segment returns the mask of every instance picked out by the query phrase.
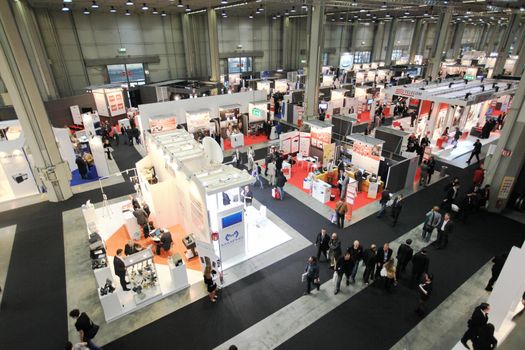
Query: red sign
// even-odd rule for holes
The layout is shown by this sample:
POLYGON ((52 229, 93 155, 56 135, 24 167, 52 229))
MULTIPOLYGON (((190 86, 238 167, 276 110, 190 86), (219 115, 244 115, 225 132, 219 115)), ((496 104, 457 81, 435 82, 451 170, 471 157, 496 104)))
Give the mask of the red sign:
POLYGON ((507 149, 503 149, 501 153, 502 156, 505 157, 510 157, 512 153, 512 151, 507 149))

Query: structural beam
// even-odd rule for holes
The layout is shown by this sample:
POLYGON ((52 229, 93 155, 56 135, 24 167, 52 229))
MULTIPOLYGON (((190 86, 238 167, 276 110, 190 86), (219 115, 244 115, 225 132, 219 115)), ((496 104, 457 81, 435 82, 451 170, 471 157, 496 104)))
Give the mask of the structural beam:
POLYGON ((318 115, 318 108, 321 62, 321 54, 323 50, 324 30, 325 23, 324 4, 324 0, 320 0, 317 5, 312 5, 308 15, 310 16, 309 41, 308 64, 307 77, 305 93, 305 102, 306 118, 309 119, 318 115))
POLYGON ((188 77, 195 77, 196 71, 196 60, 194 46, 194 41, 192 35, 190 21, 190 17, 187 13, 182 15, 182 29, 184 46, 186 67, 188 77))
POLYGON ((432 52, 426 72, 427 77, 432 77, 432 79, 436 79, 439 75, 440 65, 443 54, 448 29, 452 16, 452 12, 449 8, 445 12, 440 14, 437 25, 437 30, 436 39, 435 45, 432 52))
POLYGON ((450 54, 450 58, 459 58, 459 56, 461 52, 461 45, 464 32, 465 28, 465 24, 464 22, 460 22, 455 25, 453 38, 452 39, 452 44, 450 54))
POLYGON ((412 33, 412 39, 410 44, 409 55, 409 63, 414 63, 415 56, 417 53, 419 46, 420 39, 422 35, 421 28, 422 30, 422 19, 417 19, 415 23, 413 35, 412 33))
POLYGON ((493 71, 493 76, 497 76, 504 73, 504 66, 506 61, 509 56, 509 51, 513 41, 514 37, 514 32, 518 26, 519 20, 519 16, 516 14, 512 14, 509 19, 509 22, 500 42, 498 46, 498 54, 493 71))
POLYGON ((391 22, 389 29, 388 38, 385 55, 385 66, 388 67, 392 64, 392 54, 395 42, 396 32, 398 23, 398 19, 393 19, 391 22))
POLYGON ((48 199, 53 202, 65 200, 73 196, 70 186, 71 172, 67 163, 62 160, 42 98, 17 26, 15 22, 13 13, 8 1, 0 1, 0 75, 7 88, 20 123, 34 163, 34 170, 36 182, 47 191, 48 199))
POLYGON ((211 74, 210 81, 219 81, 220 77, 219 58, 219 41, 218 37, 217 16, 215 9, 209 8, 207 11, 209 45, 210 63, 210 67, 211 74))

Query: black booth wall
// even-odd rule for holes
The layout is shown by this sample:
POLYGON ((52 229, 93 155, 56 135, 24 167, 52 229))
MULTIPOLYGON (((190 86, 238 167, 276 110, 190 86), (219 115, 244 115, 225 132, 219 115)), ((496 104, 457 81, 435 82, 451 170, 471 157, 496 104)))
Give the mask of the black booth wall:
POLYGON ((50 101, 45 102, 45 107, 52 125, 52 126, 61 128, 67 125, 73 124, 73 120, 71 115, 70 106, 78 105, 81 111, 84 108, 88 108, 96 110, 96 106, 95 101, 93 95, 89 93, 90 94, 86 94, 68 97, 56 100, 50 101))

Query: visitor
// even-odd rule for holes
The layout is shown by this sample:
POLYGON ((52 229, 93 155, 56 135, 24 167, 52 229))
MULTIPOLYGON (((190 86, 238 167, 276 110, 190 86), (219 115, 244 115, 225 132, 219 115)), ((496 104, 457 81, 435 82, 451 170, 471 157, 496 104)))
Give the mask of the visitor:
POLYGON ((408 264, 412 258, 413 256, 413 250, 411 246, 413 240, 409 239, 408 238, 405 242, 400 245, 397 251, 396 260, 397 258, 397 265, 396 269, 397 275, 398 278, 401 274, 401 273, 405 271, 408 264))
POLYGON ((469 348, 467 341, 473 341, 479 336, 482 329, 488 322, 488 314, 490 310, 490 305, 487 303, 482 303, 475 308, 470 319, 468 321, 468 328, 461 339, 461 343, 467 348, 469 348))
POLYGON ((272 159, 268 165, 266 171, 267 169, 267 175, 269 178, 268 180, 270 184, 271 187, 275 186, 276 180, 276 174, 277 170, 276 169, 275 160, 272 159))
POLYGON ((428 168, 428 163, 425 159, 420 166, 420 174, 419 185, 422 186, 426 187, 427 186, 429 167, 428 168))
POLYGON ((345 216, 348 210, 347 204, 342 200, 339 200, 336 204, 335 209, 336 219, 336 223, 339 228, 344 228, 345 216))
POLYGON ((377 218, 381 218, 385 212, 386 210, 387 204, 389 201, 392 195, 388 187, 382 191, 381 196, 380 202, 381 208, 379 211, 377 215, 377 218))
POLYGON ((170 250, 173 243, 172 237, 170 232, 169 231, 164 229, 160 236, 160 241, 157 245, 156 247, 156 251, 157 255, 160 255, 161 251, 161 247, 163 251, 168 251, 170 250))
POLYGON ((127 256, 131 255, 138 252, 142 250, 142 246, 138 243, 135 243, 133 240, 129 239, 124 248, 124 254, 127 256))
POLYGON ((282 201, 284 198, 284 187, 287 181, 286 177, 284 175, 281 171, 278 171, 277 177, 275 182, 276 184, 276 186, 280 194, 280 200, 282 201))
POLYGON ((485 289, 487 291, 492 291, 494 283, 496 282, 502 270, 507 258, 509 253, 508 252, 495 256, 492 260, 493 265, 491 269, 491 276, 485 289))
POLYGON ((389 259, 384 265, 381 271, 381 276, 384 277, 384 287, 385 291, 390 292, 392 291, 392 287, 396 285, 397 285, 396 273, 396 269, 395 264, 393 259, 389 259))
POLYGON ((126 130, 126 134, 128 139, 129 145, 129 146, 133 146, 133 141, 134 137, 133 130, 129 126, 126 130))
POLYGON ((481 186, 484 180, 485 172, 485 171, 482 164, 479 164, 479 165, 475 171, 474 170, 473 178, 473 182, 474 186, 481 186))
POLYGON ((327 234, 326 229, 323 228, 317 235, 315 244, 317 248, 317 260, 320 261, 320 257, 322 253, 323 254, 327 262, 329 261, 328 256, 329 244, 330 240, 330 236, 327 234))
POLYGON ((87 342, 81 342, 74 344, 69 341, 66 344, 64 349, 67 350, 89 350, 88 345, 87 347, 87 342))
POLYGON ((71 318, 75 319, 75 327, 79 334, 80 341, 85 342, 90 350, 97 350, 102 349, 93 343, 93 339, 98 332, 99 326, 94 323, 85 312, 80 313, 79 309, 74 309, 68 314, 71 318))
POLYGON ((451 211, 452 209, 452 205, 456 203, 455 202, 458 196, 460 187, 459 182, 455 182, 452 186, 452 187, 448 189, 443 200, 441 204, 441 208, 446 211, 451 211))
POLYGON ((433 156, 431 156, 427 162, 428 169, 427 172, 427 185, 430 184, 431 180, 431 178, 435 170, 436 164, 436 162, 433 156))
POLYGON ((373 281, 375 274, 375 268, 377 261, 377 248, 375 244, 371 244, 370 248, 366 249, 363 254, 363 261, 365 265, 365 270, 363 274, 363 280, 366 286, 370 283, 369 282, 370 277, 373 281))
POLYGON ((432 285, 433 279, 433 275, 431 274, 424 273, 423 277, 423 281, 418 286, 418 292, 419 300, 418 305, 415 312, 420 316, 424 316, 425 312, 425 305, 429 298, 431 294, 433 286, 432 285))
POLYGON ((329 249, 330 265, 329 269, 335 269, 335 268, 337 261, 341 255, 342 254, 341 243, 336 233, 333 233, 329 242, 329 249))
POLYGON ((352 246, 348 248, 347 252, 350 252, 351 256, 352 259, 354 263, 354 267, 351 275, 352 279, 352 283, 355 283, 355 278, 358 270, 359 264, 363 257, 363 249, 358 240, 355 240, 352 246))
POLYGON ((208 296, 211 302, 215 303, 216 302, 218 298, 217 293, 217 285, 214 280, 214 276, 216 273, 214 269, 213 271, 210 265, 206 265, 203 276, 204 282, 207 288, 208 296))
POLYGON ((340 257, 337 261, 335 272, 337 274, 337 278, 334 291, 335 295, 339 293, 340 289, 341 282, 344 274, 346 277, 346 285, 349 286, 350 284, 350 278, 355 264, 351 257, 351 253, 347 251, 344 256, 340 257))
POLYGON ((80 175, 82 179, 86 179, 88 178, 87 173, 88 175, 88 167, 86 161, 82 158, 80 154, 77 154, 75 161, 76 164, 80 175))
POLYGON ((432 235, 433 230, 438 227, 438 226, 441 221, 442 217, 439 211, 441 209, 437 206, 434 206, 431 211, 429 211, 426 215, 425 220, 423 224, 422 237, 424 241, 429 242, 430 239, 432 235))
POLYGON ((400 195, 397 195, 393 202, 391 216, 392 214, 393 221, 392 225, 395 226, 397 223, 403 204, 404 203, 402 194, 398 194, 400 195))
POLYGON ((429 260, 426 249, 422 249, 422 250, 414 255, 412 259, 412 282, 418 284, 421 282, 421 278, 424 273, 428 273, 429 264, 429 260))
POLYGON ((478 337, 473 339, 473 350, 489 350, 497 348, 498 341, 494 335, 495 329, 494 324, 488 323, 479 330, 478 337))
POLYGON ((320 272, 318 263, 316 257, 312 256, 308 259, 305 270, 307 286, 304 295, 306 295, 310 294, 311 290, 312 284, 315 285, 318 291, 320 290, 320 281, 319 272, 320 272))
POLYGON ((111 153, 113 150, 110 143, 109 139, 105 139, 104 141, 103 148, 107 156, 108 161, 109 160, 112 160, 111 155, 111 153))
POLYGON ((458 143, 460 138, 462 135, 462 133, 458 127, 456 127, 456 132, 455 130, 454 138, 452 142, 454 144, 453 149, 457 148, 458 143))
POLYGON ((259 183, 260 184, 260 188, 263 189, 264 187, 261 177, 262 170, 260 164, 256 162, 254 162, 254 164, 251 175, 255 178, 255 184, 259 183))
POLYGON ((137 145, 141 144, 140 135, 140 130, 138 128, 134 127, 133 129, 132 127, 132 134, 137 144, 137 145))
POLYGON ((118 248, 120 249, 117 249, 116 254, 113 260, 114 272, 119 278, 121 286, 124 291, 128 291, 131 290, 127 287, 128 283, 127 281, 126 283, 126 269, 124 261, 123 253, 123 249, 118 248))
POLYGON ((349 176, 343 173, 342 178, 337 182, 340 182, 340 197, 343 202, 346 198, 347 190, 350 178, 349 176))
POLYGON ((377 254, 376 278, 378 278, 385 263, 389 261, 391 259, 392 255, 393 252, 388 243, 384 243, 383 249, 379 250, 377 254))
POLYGON ((120 142, 119 137, 119 129, 118 125, 114 125, 112 128, 113 139, 115 142, 118 147, 120 142))
POLYGON ((241 192, 242 197, 243 195, 245 207, 246 206, 251 206, 252 204, 253 198, 253 194, 251 190, 249 185, 246 185, 242 191, 241 192))
POLYGON ((467 161, 467 164, 470 164, 471 161, 474 156, 475 156, 478 163, 480 162, 479 156, 481 152, 482 145, 479 139, 477 139, 473 145, 473 149, 469 158, 467 161))
POLYGON ((452 223, 450 216, 450 212, 449 214, 448 212, 444 214, 444 218, 442 222, 438 227, 438 235, 437 239, 433 244, 436 248, 437 249, 444 249, 448 245, 448 241, 449 235, 452 232, 453 228, 453 221, 452 223))

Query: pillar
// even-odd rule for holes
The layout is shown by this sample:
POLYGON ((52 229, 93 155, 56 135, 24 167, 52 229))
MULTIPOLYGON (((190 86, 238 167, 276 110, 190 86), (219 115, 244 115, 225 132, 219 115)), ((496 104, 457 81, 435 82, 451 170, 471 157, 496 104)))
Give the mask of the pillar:
POLYGON ((485 50, 488 56, 489 54, 493 52, 495 43, 499 35, 500 31, 500 27, 498 26, 489 25, 488 30, 487 37, 488 39, 484 47, 484 52, 485 50))
POLYGON ((398 21, 397 19, 393 19, 391 22, 389 30, 388 38, 385 55, 385 66, 388 67, 392 64, 392 54, 395 42, 396 31, 397 27, 398 21))
POLYGON ((196 69, 196 64, 195 51, 193 47, 194 43, 191 30, 190 20, 190 16, 187 14, 182 14, 182 29, 184 46, 186 67, 187 71, 187 77, 195 77, 196 69))
POLYGON ((31 68, 30 63, 19 32, 15 22, 13 13, 8 1, 0 1, 0 75, 7 88, 20 123, 35 166, 33 170, 37 179, 37 183, 42 183, 47 192, 49 200, 55 202, 65 200, 72 196, 70 185, 71 174, 68 164, 62 160, 45 108, 44 103, 31 68))
POLYGON ((424 59, 426 48, 427 36, 429 29, 429 24, 426 20, 423 24, 422 29, 421 38, 419 42, 417 52, 416 50, 416 55, 422 55, 424 59))
POLYGON ((57 99, 59 96, 53 75, 49 64, 49 60, 46 53, 33 10, 25 0, 20 0, 13 3, 13 10, 18 27, 32 67, 34 75, 37 80, 41 94, 45 100, 57 99))
POLYGON ((525 26, 521 23, 519 23, 519 32, 514 42, 512 54, 514 55, 518 55, 520 53, 521 49, 524 45, 525 37, 525 26))
POLYGON ((219 58, 219 44, 217 22, 217 12, 213 9, 209 8, 207 11, 208 29, 209 42, 210 66, 211 76, 210 81, 219 81, 220 77, 219 58))
POLYGON ((509 19, 509 22, 500 42, 498 46, 498 55, 495 64, 493 72, 493 77, 499 75, 503 74, 504 70, 504 66, 507 59, 511 44, 512 44, 514 36, 514 31, 517 27, 519 22, 519 16, 516 14, 512 14, 509 19))
POLYGON ((514 71, 512 72, 512 76, 522 76, 522 75, 525 71, 525 45, 522 44, 516 61, 514 67, 514 71))
POLYGON ((419 47, 419 42, 421 37, 422 21, 421 19, 417 19, 415 23, 414 30, 411 41, 410 45, 409 54, 409 63, 414 63, 415 56, 419 47))
POLYGON ((448 28, 452 17, 452 13, 450 9, 447 9, 445 12, 440 14, 437 24, 436 42, 430 57, 428 66, 426 72, 427 77, 431 76, 433 80, 439 76, 440 65, 447 35, 448 28))
POLYGON ((496 212, 500 212, 505 208, 510 197, 510 194, 525 161, 525 142, 522 141, 525 137, 525 75, 523 75, 507 116, 494 155, 491 156, 490 163, 487 170, 487 174, 485 183, 491 185, 492 191, 489 207, 489 211, 496 212), (510 183, 510 188, 508 192, 500 191, 505 183, 510 183), (504 149, 512 152, 509 157, 503 157, 502 152, 504 149))
POLYGON ((324 0, 320 0, 318 5, 312 5, 308 15, 310 17, 309 40, 308 65, 306 86, 305 93, 305 100, 306 120, 318 115, 318 106, 320 78, 321 64, 321 54, 323 49, 324 31, 325 20, 324 9, 325 9, 324 0))
POLYGON ((384 35, 385 27, 385 23, 383 22, 378 22, 380 23, 376 23, 374 31, 373 43, 371 55, 371 62, 376 62, 381 60, 382 49, 382 45, 384 35))
POLYGON ((483 50, 485 43, 487 39, 488 29, 489 29, 489 25, 485 23, 482 27, 481 33, 478 39, 476 44, 475 49, 479 51, 483 50))
POLYGON ((291 45, 291 22, 289 17, 285 16, 282 21, 283 21, 282 32, 282 69, 289 69, 291 65, 290 49, 291 45))
POLYGON ((460 22, 455 25, 454 34, 452 40, 452 44, 450 54, 451 58, 455 58, 453 59, 459 58, 460 52, 461 54, 461 45, 465 27, 465 23, 464 22, 460 22))

